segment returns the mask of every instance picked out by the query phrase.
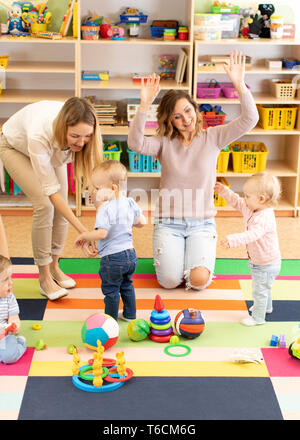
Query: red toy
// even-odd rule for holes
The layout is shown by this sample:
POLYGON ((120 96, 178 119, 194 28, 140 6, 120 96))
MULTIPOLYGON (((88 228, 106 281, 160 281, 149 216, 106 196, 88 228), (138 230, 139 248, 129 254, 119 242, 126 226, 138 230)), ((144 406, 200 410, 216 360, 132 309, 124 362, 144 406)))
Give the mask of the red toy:
POLYGON ((11 323, 5 330, 5 336, 9 335, 7 334, 11 332, 12 333, 16 331, 17 327, 15 323, 11 323))

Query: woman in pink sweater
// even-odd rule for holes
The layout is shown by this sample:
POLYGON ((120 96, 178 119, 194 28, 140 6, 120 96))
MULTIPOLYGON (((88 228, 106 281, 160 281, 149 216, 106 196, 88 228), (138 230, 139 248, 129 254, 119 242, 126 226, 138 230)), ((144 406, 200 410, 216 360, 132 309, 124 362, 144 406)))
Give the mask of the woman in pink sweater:
POLYGON ((161 175, 159 196, 155 216, 153 239, 154 262, 158 281, 164 288, 175 288, 185 280, 187 288, 203 289, 209 285, 212 279, 215 265, 217 233, 214 217, 216 213, 213 195, 216 178, 216 167, 218 155, 222 148, 245 134, 257 124, 258 114, 253 98, 244 81, 245 69, 245 57, 236 52, 230 53, 230 65, 224 65, 224 69, 238 91, 241 107, 241 116, 226 124, 202 130, 202 119, 196 103, 186 92, 179 90, 170 90, 162 97, 158 110, 158 134, 148 138, 144 134, 147 111, 159 92, 159 77, 154 74, 141 84, 141 104, 129 131, 128 146, 133 151, 158 158, 161 165, 161 175))
POLYGON ((277 202, 280 196, 280 183, 276 177, 267 173, 263 172, 251 176, 245 183, 243 188, 244 198, 235 193, 227 187, 218 182, 215 184, 215 192, 225 199, 233 208, 242 212, 244 218, 245 232, 228 235, 225 239, 221 240, 221 246, 226 248, 235 247, 246 245, 252 277, 252 287, 253 305, 250 309, 253 315, 241 321, 244 325, 251 326, 265 323, 265 319, 266 313, 272 313, 272 285, 277 275, 279 274, 281 265, 281 257, 277 235, 276 222, 273 207, 277 202))

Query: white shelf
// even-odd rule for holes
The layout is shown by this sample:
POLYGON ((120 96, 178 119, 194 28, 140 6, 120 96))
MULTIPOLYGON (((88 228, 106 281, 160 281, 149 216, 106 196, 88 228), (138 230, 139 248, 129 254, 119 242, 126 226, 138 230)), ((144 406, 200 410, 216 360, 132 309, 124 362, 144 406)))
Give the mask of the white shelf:
MULTIPOLYGON (((81 80, 81 88, 84 89, 109 89, 113 90, 118 89, 131 89, 138 90, 141 88, 141 84, 133 81, 132 78, 126 77, 114 77, 116 78, 111 78, 107 81, 101 81, 81 80)), ((160 89, 181 89, 188 90, 190 86, 186 83, 179 84, 174 80, 162 80, 160 83, 160 89)))
POLYGON ((160 45, 164 46, 168 45, 169 46, 190 46, 192 42, 189 40, 167 40, 147 39, 137 37, 139 38, 126 38, 123 40, 112 40, 108 39, 90 40, 80 40, 81 45, 140 45, 156 45, 160 46, 160 45))
POLYGON ((5 89, 0 96, 0 103, 29 103, 36 102, 42 100, 53 100, 64 101, 69 98, 73 96, 74 94, 73 90, 41 90, 37 89, 33 90, 17 89, 5 89))
POLYGON ((75 63, 69 62, 39 62, 17 61, 10 61, 6 70, 7 73, 15 72, 28 73, 45 73, 49 74, 54 73, 70 73, 75 74, 75 63))

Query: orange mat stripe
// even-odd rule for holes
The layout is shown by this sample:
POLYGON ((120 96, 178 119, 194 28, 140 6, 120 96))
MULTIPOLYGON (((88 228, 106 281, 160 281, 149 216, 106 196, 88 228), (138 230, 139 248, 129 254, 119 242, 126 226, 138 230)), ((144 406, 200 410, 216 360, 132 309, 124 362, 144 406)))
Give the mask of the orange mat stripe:
MULTIPOLYGON (((233 279, 224 279, 220 280, 214 280, 211 284, 207 289, 241 289, 240 285, 239 280, 233 279)), ((101 282, 100 278, 93 279, 89 279, 75 278, 77 288, 101 288, 101 282)), ((156 278, 151 279, 133 279, 133 284, 135 288, 161 288, 156 278)))
MULTIPOLYGON (((218 300, 196 299, 189 299, 187 296, 187 299, 163 299, 165 309, 170 310, 180 310, 188 307, 203 310, 247 310, 245 301, 241 300, 218 300)), ((65 298, 55 301, 47 301, 47 309, 104 309, 104 300, 102 299, 97 300, 91 299, 72 299, 65 298)), ((154 306, 154 298, 150 299, 136 299, 136 305, 138 310, 153 310, 154 306)), ((122 307, 122 301, 120 301, 120 307, 122 307)))

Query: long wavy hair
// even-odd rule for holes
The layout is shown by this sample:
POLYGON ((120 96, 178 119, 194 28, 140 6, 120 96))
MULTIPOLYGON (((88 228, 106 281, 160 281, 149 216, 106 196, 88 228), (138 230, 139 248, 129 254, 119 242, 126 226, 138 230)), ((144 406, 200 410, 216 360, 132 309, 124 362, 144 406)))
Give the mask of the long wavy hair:
POLYGON ((88 187, 91 183, 91 176, 93 168, 102 162, 103 158, 103 149, 102 140, 95 111, 93 106, 86 98, 72 97, 66 101, 54 121, 53 129, 54 139, 58 144, 61 149, 65 148, 67 144, 67 133, 68 127, 76 125, 81 122, 85 123, 93 127, 93 134, 91 138, 81 151, 74 153, 74 157, 73 161, 74 167, 74 175, 80 182, 82 178, 83 187, 88 187))
POLYGON ((182 90, 169 90, 162 98, 158 107, 157 114, 158 125, 157 134, 161 136, 165 136, 171 139, 181 136, 179 131, 173 125, 171 121, 175 106, 178 100, 185 98, 193 107, 195 111, 196 115, 196 122, 195 129, 197 134, 202 127, 202 117, 198 109, 197 103, 194 101, 188 93, 182 90))

